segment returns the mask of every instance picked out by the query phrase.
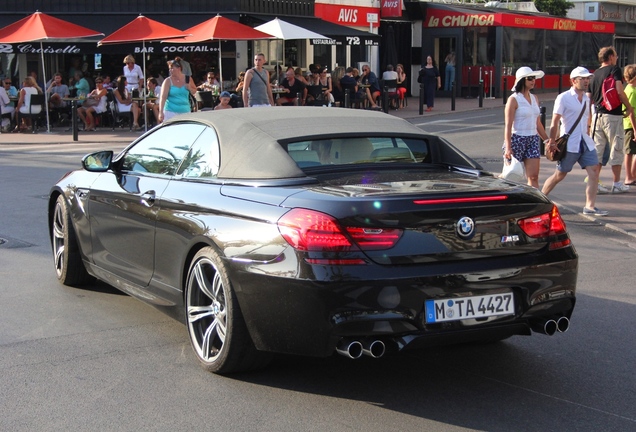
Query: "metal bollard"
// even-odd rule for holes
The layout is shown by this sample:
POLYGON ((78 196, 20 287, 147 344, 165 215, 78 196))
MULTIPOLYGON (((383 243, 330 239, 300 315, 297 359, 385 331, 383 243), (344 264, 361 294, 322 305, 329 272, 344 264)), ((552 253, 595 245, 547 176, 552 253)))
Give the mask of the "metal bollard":
POLYGON ((71 103, 72 121, 73 141, 78 141, 78 134, 77 113, 77 101, 72 99, 71 103))
POLYGON ((456 105, 455 107, 456 101, 456 91, 455 82, 451 82, 451 111, 455 111, 456 105))
MULTIPOLYGON (((546 120, 546 107, 541 105, 540 110, 540 120, 545 130, 546 120)), ((540 139, 540 154, 543 155, 545 154, 545 145, 542 139, 540 139)))
POLYGON ((299 91, 296 95, 296 106, 303 106, 301 105, 302 99, 302 95, 299 91))
POLYGON ((344 106, 345 108, 349 108, 351 107, 350 102, 350 91, 349 89, 345 89, 344 106))
POLYGON ((385 85, 383 89, 382 97, 382 101, 383 111, 388 114, 389 112, 389 103, 388 90, 388 86, 385 85))
POLYGON ((504 77, 503 80, 503 90, 502 95, 503 103, 505 106, 507 101, 508 95, 508 90, 507 77, 504 77))
POLYGON ((480 80, 478 90, 478 105, 481 109, 483 107, 484 91, 484 87, 483 80, 480 80))
POLYGON ((419 115, 423 115, 424 111, 423 107, 424 101, 424 89, 423 84, 420 84, 419 99, 419 115))
POLYGON ((468 67, 468 92, 466 98, 468 99, 472 98, 472 80, 471 67, 468 67))
POLYGON ((563 92, 563 78, 564 70, 562 67, 559 75, 558 92, 559 94, 563 92))

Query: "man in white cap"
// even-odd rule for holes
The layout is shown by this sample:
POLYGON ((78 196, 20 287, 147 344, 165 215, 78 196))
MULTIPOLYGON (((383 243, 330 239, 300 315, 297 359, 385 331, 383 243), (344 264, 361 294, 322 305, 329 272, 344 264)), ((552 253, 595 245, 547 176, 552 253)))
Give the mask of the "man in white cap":
POLYGON ((555 100, 549 137, 548 146, 554 147, 556 138, 568 132, 576 122, 582 111, 583 113, 578 124, 572 131, 567 144, 567 151, 565 157, 557 163, 555 172, 547 179, 543 187, 542 192, 547 195, 551 192, 558 183, 562 181, 571 170, 576 162, 587 171, 589 180, 586 186, 586 202, 582 212, 584 215, 606 216, 609 212, 598 209, 595 205, 597 193, 598 176, 600 171, 599 161, 594 142, 587 132, 590 112, 590 100, 586 93, 588 89, 592 74, 585 68, 580 66, 572 70, 570 76, 572 87, 568 90, 558 95, 555 100))
POLYGON ((613 177, 613 185, 609 188, 599 183, 598 189, 600 193, 621 193, 629 191, 629 187, 621 182, 621 170, 624 159, 624 147, 623 106, 627 107, 625 116, 630 116, 633 112, 633 108, 624 92, 621 69, 617 65, 617 53, 612 46, 600 48, 598 55, 601 66, 594 73, 589 85, 588 96, 594 105, 596 110, 590 133, 596 144, 600 167, 610 164, 613 177), (610 75, 614 77, 616 89, 622 105, 610 111, 602 105, 603 97, 603 81, 610 75))

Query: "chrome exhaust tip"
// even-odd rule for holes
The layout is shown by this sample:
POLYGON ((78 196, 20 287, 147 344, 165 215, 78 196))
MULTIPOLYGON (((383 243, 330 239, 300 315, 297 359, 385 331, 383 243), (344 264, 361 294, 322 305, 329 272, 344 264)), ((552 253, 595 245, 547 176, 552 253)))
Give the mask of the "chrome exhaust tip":
POLYGON ((533 331, 551 336, 557 332, 558 328, 557 321, 551 319, 549 320, 538 320, 531 323, 531 327, 533 331))
POLYGON ((545 334, 551 336, 555 334, 557 330, 557 322, 554 320, 549 320, 545 322, 544 326, 544 330, 545 334))
POLYGON ((355 341, 341 340, 338 344, 336 348, 337 353, 351 359, 357 359, 361 357, 363 353, 363 347, 361 342, 355 341))
POLYGON ((565 333, 569 328, 570 320, 566 317, 562 317, 557 320, 557 330, 562 333, 565 333))
POLYGON ((383 356, 386 351, 386 347, 384 343, 380 340, 364 340, 362 345, 363 349, 362 348, 362 353, 373 358, 379 358, 383 356))

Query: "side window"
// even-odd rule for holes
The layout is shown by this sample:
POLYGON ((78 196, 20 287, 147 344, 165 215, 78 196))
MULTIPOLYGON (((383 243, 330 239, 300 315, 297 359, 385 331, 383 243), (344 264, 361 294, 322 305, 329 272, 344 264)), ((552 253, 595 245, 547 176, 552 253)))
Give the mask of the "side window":
POLYGON ((148 173, 164 175, 174 175, 191 146, 203 131, 205 126, 193 123, 183 123, 162 127, 145 137, 126 152, 122 165, 122 170, 132 172, 148 173))
POLYGON ((220 159, 219 144, 217 136, 215 132, 212 128, 206 127, 190 149, 177 173, 187 178, 215 178, 218 174, 220 163, 220 159))

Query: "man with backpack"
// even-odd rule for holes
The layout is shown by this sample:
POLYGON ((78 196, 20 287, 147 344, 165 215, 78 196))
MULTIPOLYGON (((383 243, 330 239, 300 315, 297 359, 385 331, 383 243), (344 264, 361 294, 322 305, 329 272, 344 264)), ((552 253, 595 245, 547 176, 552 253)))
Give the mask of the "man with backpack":
POLYGON ((596 144, 596 148, 601 168, 609 163, 611 167, 613 176, 613 186, 607 187, 598 182, 598 193, 623 193, 628 191, 629 187, 621 182, 621 169, 624 159, 624 140, 623 117, 633 114, 633 108, 630 104, 624 92, 621 69, 617 65, 617 54, 614 48, 610 46, 601 48, 598 55, 601 67, 594 72, 589 88, 588 96, 592 102, 595 109, 595 114, 590 119, 591 135, 596 144), (622 105, 628 110, 623 114, 622 105), (612 88, 612 77, 614 82, 612 88))

